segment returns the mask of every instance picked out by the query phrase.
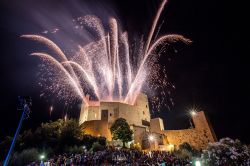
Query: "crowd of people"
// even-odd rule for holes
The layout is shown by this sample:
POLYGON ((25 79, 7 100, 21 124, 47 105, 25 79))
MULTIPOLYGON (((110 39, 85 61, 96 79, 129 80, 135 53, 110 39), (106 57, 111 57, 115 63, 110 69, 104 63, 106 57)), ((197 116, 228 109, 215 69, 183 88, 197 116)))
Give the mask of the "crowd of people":
POLYGON ((158 151, 144 152, 136 150, 116 149, 106 149, 106 150, 94 152, 86 152, 79 154, 66 154, 55 156, 51 158, 44 161, 40 161, 40 163, 33 162, 29 166, 65 166, 71 166, 94 165, 129 165, 127 166, 147 165, 178 166, 186 166, 190 165, 190 163, 188 159, 179 159, 174 155, 168 152, 162 151, 158 151))

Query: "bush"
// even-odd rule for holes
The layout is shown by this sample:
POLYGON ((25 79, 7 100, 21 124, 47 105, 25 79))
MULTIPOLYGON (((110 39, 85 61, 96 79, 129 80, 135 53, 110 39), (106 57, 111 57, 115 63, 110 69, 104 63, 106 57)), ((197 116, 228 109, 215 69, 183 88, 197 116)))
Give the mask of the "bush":
POLYGON ((229 138, 224 138, 219 141, 220 142, 210 143, 208 146, 203 152, 202 154, 202 158, 205 163, 205 164, 212 165, 216 165, 214 166, 221 165, 228 165, 232 166, 243 165, 250 165, 250 151, 247 146, 242 144, 239 140, 233 140, 229 138))
POLYGON ((179 144, 179 149, 174 151, 173 153, 179 158, 184 159, 188 158, 191 159, 191 158, 200 156, 200 154, 198 150, 197 150, 188 143, 186 142, 182 143, 180 146, 179 144))
POLYGON ((177 158, 182 159, 188 159, 186 158, 191 159, 193 157, 192 152, 189 151, 185 149, 180 149, 173 152, 173 153, 177 158))
POLYGON ((100 144, 104 146, 106 146, 106 138, 104 137, 98 137, 97 139, 100 144))
POLYGON ((89 150, 90 150, 95 142, 97 142, 101 145, 105 147, 106 145, 106 138, 104 137, 96 137, 89 135, 83 135, 83 137, 81 141, 81 145, 84 145, 88 151, 89 150))
POLYGON ((10 165, 17 166, 21 166, 26 165, 34 161, 40 160, 39 159, 39 153, 37 149, 33 148, 31 149, 26 149, 22 151, 19 153, 20 152, 16 152, 12 155, 14 156, 10 159, 10 165))
POLYGON ((179 150, 184 151, 183 153, 187 153, 185 154, 190 153, 191 155, 191 157, 199 157, 200 156, 200 152, 189 144, 190 143, 185 142, 180 145, 179 146, 179 150))
POLYGON ((94 152, 101 151, 105 149, 105 147, 98 142, 94 142, 92 146, 91 151, 94 152))

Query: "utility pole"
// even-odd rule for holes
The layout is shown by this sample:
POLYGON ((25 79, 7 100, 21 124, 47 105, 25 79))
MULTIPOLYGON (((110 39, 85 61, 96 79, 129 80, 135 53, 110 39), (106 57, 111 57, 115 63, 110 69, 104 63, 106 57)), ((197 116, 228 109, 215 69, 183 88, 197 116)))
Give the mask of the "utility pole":
POLYGON ((4 162, 4 166, 7 166, 12 152, 14 148, 16 141, 17 138, 19 134, 23 121, 23 120, 28 118, 31 111, 30 108, 32 104, 32 101, 30 97, 18 96, 18 105, 17 110, 19 110, 23 111, 22 114, 22 115, 17 128, 9 150, 5 160, 4 162))

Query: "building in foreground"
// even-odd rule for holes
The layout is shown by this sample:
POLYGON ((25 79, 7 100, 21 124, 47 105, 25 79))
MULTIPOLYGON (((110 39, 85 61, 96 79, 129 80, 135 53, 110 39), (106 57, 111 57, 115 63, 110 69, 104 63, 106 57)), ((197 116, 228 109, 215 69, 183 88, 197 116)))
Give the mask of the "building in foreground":
POLYGON ((89 101, 89 106, 82 106, 80 114, 79 123, 82 126, 85 133, 95 136, 103 136, 107 138, 110 142, 112 139, 111 133, 109 129, 114 121, 118 118, 125 118, 133 131, 134 144, 138 144, 144 149, 150 148, 164 150, 170 150, 176 147, 177 149, 179 145, 186 142, 198 149, 203 149, 210 142, 216 141, 216 137, 210 124, 208 120, 203 111, 198 112, 192 116, 192 119, 194 126, 193 128, 178 130, 165 130, 164 127, 163 121, 161 118, 157 118, 151 119, 147 96, 144 94, 139 94, 136 101, 134 105, 131 105, 119 102, 105 102, 89 101))

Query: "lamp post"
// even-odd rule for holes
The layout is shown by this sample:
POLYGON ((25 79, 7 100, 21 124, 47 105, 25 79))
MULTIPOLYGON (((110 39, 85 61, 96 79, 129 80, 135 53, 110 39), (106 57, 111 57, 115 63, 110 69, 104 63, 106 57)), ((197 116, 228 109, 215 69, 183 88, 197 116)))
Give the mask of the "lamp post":
POLYGON ((18 106, 17 108, 18 112, 19 110, 23 111, 22 114, 22 115, 17 128, 9 150, 5 160, 4 162, 4 166, 7 166, 12 152, 14 148, 16 141, 17 138, 19 134, 23 121, 23 120, 28 118, 31 111, 30 108, 32 104, 32 101, 30 97, 18 96, 18 106))

